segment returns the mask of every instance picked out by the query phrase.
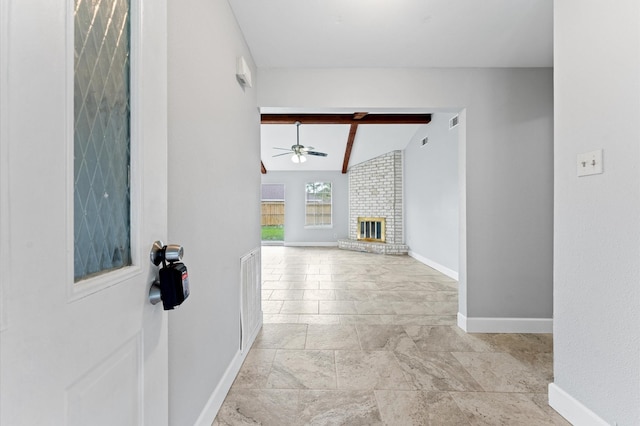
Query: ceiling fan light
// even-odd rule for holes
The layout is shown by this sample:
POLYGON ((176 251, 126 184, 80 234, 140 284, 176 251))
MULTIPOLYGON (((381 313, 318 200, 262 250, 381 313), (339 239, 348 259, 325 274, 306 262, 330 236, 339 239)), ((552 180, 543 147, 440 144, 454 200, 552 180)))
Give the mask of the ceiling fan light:
POLYGON ((292 162, 293 162, 297 164, 306 162, 306 160, 307 160, 305 156, 300 154, 294 153, 291 158, 292 162))

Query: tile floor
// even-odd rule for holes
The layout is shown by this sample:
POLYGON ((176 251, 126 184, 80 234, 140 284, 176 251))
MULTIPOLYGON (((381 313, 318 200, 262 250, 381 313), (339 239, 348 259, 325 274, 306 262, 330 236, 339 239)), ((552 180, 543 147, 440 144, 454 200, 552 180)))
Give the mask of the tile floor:
POLYGON ((221 408, 213 425, 507 425, 569 425, 547 403, 547 386, 552 380, 552 336, 535 334, 465 334, 456 325, 457 301, 457 282, 407 256, 387 256, 346 251, 330 248, 301 248, 266 246, 262 251, 264 325, 221 408))

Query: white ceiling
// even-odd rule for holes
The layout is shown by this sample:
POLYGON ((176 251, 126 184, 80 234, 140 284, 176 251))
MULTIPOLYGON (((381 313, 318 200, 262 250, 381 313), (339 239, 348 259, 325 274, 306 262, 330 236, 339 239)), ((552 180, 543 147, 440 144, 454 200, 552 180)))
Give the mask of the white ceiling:
MULTIPOLYGON (((553 0, 228 0, 258 67, 551 67, 553 55, 553 0)), ((274 147, 288 148, 295 143, 295 125, 262 125, 262 160, 267 170, 341 170, 349 126, 300 125, 300 143, 329 154, 327 158, 309 156, 307 163, 295 165, 287 155, 273 159, 274 147)), ((361 125, 358 130, 349 165, 356 164, 394 149, 404 149, 419 125, 361 125)), ((289 110, 280 112, 310 112, 289 110)))
POLYGON ((232 8, 258 67, 552 67, 553 23, 553 0, 228 0, 232 8))

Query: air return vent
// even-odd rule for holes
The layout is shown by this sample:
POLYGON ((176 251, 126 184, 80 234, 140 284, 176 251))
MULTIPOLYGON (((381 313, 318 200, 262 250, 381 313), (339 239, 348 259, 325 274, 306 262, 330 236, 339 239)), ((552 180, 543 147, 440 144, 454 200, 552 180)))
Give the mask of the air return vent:
POLYGON ((260 248, 256 248, 242 257, 240 260, 241 272, 241 284, 240 295, 241 301, 240 312, 241 316, 240 329, 240 349, 242 353, 249 350, 259 331, 262 324, 261 295, 261 271, 260 248))
POLYGON ((449 128, 452 129, 458 125, 459 123, 459 115, 456 115, 450 119, 449 124, 449 128))

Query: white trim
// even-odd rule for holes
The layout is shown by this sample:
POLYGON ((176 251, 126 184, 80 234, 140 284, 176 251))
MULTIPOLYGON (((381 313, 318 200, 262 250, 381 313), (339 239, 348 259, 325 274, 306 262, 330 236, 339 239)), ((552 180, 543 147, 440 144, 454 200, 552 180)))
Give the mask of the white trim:
POLYGON ((280 240, 265 240, 261 241, 261 246, 284 246, 284 241, 280 240))
POLYGON ((9 44, 9 2, 3 1, 0 5, 0 233, 3 237, 0 241, 0 268, 3 272, 3 277, 0 281, 0 333, 8 328, 8 320, 5 302, 9 292, 9 284, 12 280, 11 276, 9 256, 11 247, 10 240, 9 199, 9 127, 10 123, 8 110, 9 100, 8 58, 9 44))
POLYGON ((77 301, 113 286, 138 277, 142 274, 143 270, 140 265, 133 265, 100 274, 94 277, 82 280, 73 284, 73 273, 71 276, 72 285, 68 286, 67 297, 67 301, 70 303, 77 301))
POLYGON ((562 416, 572 424, 584 426, 608 426, 609 424, 577 400, 554 383, 548 385, 549 405, 562 416))
MULTIPOLYGON (((132 266, 144 269, 141 265, 149 260, 148 253, 152 242, 148 241, 142 242, 143 226, 143 211, 145 202, 144 193, 144 183, 146 159, 145 152, 145 139, 143 119, 143 98, 150 96, 145 94, 145 85, 142 80, 146 72, 148 76, 151 72, 144 69, 145 60, 143 59, 144 45, 144 35, 147 31, 144 18, 144 1, 130 1, 130 125, 130 158, 129 162, 130 218, 130 251, 132 266)), ((166 24, 161 32, 166 33, 166 24)), ((164 82, 168 81, 165 73, 164 82)), ((167 226, 165 223, 164 228, 166 233, 167 226)), ((168 165, 165 166, 168 171, 168 165)))
MULTIPOLYGON (((65 21, 66 34, 65 45, 66 83, 65 116, 65 136, 66 162, 65 166, 66 180, 65 194, 66 212, 66 238, 65 245, 67 254, 66 259, 66 290, 68 302, 78 299, 77 294, 78 286, 75 285, 74 274, 75 250, 74 211, 75 213, 74 187, 75 175, 74 162, 75 136, 74 132, 75 120, 74 104, 75 60, 75 26, 74 13, 75 3, 70 0, 66 0, 65 21)), ((88 290, 86 295, 91 294, 88 290)), ((89 288, 85 286, 82 290, 89 288)))
POLYGON ((458 327, 469 333, 553 333, 553 319, 539 318, 490 318, 474 317, 468 318, 464 315, 458 312, 457 317, 458 327))
POLYGON ((286 242, 285 241, 284 246, 291 247, 337 247, 339 243, 335 242, 286 242))
MULTIPOLYGON (((238 350, 207 402, 193 426, 210 426, 213 422, 227 395, 249 351, 243 353, 238 350)), ((257 335, 262 327, 262 319, 259 326, 256 331, 249 341, 249 349, 254 342, 257 335)))
POLYGON ((455 271, 444 266, 436 262, 418 254, 410 250, 409 249, 408 255, 413 258, 426 265, 440 272, 457 281, 459 280, 459 274, 455 271))

